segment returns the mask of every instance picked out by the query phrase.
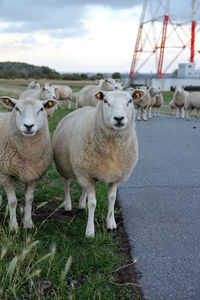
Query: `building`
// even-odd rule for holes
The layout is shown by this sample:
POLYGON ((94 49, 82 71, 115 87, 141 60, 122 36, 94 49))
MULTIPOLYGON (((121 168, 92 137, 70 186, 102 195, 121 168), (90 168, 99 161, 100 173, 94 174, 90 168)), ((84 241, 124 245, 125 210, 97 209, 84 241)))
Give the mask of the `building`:
POLYGON ((195 63, 182 63, 178 65, 178 70, 177 77, 180 78, 200 78, 200 70, 196 69, 195 68, 195 63))

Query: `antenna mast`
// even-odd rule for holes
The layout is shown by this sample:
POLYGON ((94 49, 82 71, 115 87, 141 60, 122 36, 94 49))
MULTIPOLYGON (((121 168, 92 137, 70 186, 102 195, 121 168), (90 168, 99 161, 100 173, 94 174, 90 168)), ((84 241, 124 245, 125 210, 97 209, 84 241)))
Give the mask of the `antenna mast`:
POLYGON ((196 20, 195 22, 196 12, 195 14, 196 10, 196 0, 192 0, 192 18, 191 33, 191 40, 190 55, 190 62, 193 63, 194 63, 194 56, 195 34, 196 20))

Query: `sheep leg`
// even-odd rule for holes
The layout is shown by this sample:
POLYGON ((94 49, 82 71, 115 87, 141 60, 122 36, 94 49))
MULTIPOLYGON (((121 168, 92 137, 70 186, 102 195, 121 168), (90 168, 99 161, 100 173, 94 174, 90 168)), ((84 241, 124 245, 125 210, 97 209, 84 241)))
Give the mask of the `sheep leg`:
POLYGON ((141 113, 140 109, 138 109, 137 114, 137 120, 140 121, 141 119, 140 115, 141 113))
POLYGON ((185 115, 185 111, 183 106, 181 109, 181 118, 184 119, 185 115))
POLYGON ((190 119, 191 109, 190 108, 186 110, 186 118, 189 122, 190 119))
POLYGON ((86 205, 87 191, 87 190, 83 188, 81 196, 79 200, 79 209, 85 209, 86 205))
POLYGON ((68 109, 71 109, 71 99, 69 99, 67 100, 68 104, 68 109))
POLYGON ((157 116, 160 117, 160 107, 158 107, 157 110, 157 116))
POLYGON ((109 186, 108 196, 109 204, 108 212, 107 217, 107 229, 111 229, 112 230, 117 228, 116 221, 115 223, 114 208, 116 198, 117 186, 117 184, 115 183, 111 183, 109 186))
POLYGON ((145 122, 147 120, 146 117, 146 110, 142 108, 142 118, 145 122))
POLYGON ((96 205, 96 199, 95 190, 95 186, 91 185, 87 190, 88 198, 88 220, 85 235, 87 237, 94 237, 95 230, 94 229, 94 216, 96 205))
POLYGON ((70 194, 70 179, 64 179, 64 196, 65 194, 64 199, 64 207, 66 211, 71 211, 72 209, 71 199, 70 194))
POLYGON ((150 120, 152 118, 151 111, 151 105, 148 110, 148 116, 150 120))
POLYGON ((176 111, 176 118, 179 118, 179 108, 177 106, 176 111))
POLYGON ((32 208, 33 196, 36 184, 36 182, 31 182, 26 185, 25 198, 25 203, 24 218, 23 220, 24 228, 33 228, 32 215, 32 208))
POLYGON ((18 229, 18 225, 16 217, 16 214, 17 200, 14 185, 10 184, 9 186, 4 187, 7 197, 8 201, 8 205, 10 217, 10 224, 11 230, 16 230, 18 229))

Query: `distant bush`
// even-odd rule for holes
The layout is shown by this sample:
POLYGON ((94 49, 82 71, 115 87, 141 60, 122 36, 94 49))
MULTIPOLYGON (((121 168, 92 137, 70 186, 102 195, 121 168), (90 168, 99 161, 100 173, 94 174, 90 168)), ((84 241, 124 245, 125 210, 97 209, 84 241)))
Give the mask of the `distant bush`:
POLYGON ((115 79, 121 79, 121 74, 118 72, 116 72, 112 74, 112 78, 115 79))
POLYGON ((65 73, 61 74, 55 70, 50 68, 46 66, 36 66, 31 64, 20 62, 0 62, 0 78, 9 79, 21 78, 26 79, 30 78, 39 79, 44 79, 69 80, 75 81, 88 80, 97 80, 102 79, 105 77, 103 74, 99 73, 93 75, 89 77, 86 73, 65 73))
POLYGON ((33 78, 38 79, 42 78, 55 79, 60 79, 60 74, 54 70, 49 68, 50 67, 42 66, 37 66, 25 63, 17 62, 0 62, 0 78, 12 79, 17 78, 33 78))

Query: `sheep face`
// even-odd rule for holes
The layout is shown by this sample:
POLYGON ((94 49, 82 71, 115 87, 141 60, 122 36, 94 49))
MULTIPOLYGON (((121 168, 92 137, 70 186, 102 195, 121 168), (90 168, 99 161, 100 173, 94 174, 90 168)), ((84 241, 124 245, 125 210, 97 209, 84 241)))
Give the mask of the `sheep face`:
POLYGON ((45 110, 47 111, 48 110, 53 108, 57 103, 58 102, 54 100, 50 100, 42 101, 29 99, 23 100, 17 100, 7 97, 1 97, 0 100, 7 108, 13 108, 13 113, 15 117, 15 123, 17 128, 22 135, 30 137, 35 135, 43 126, 46 118, 47 118, 45 110))
POLYGON ((40 97, 41 100, 54 99, 56 99, 55 89, 50 85, 44 85, 42 88, 41 92, 40 97))
POLYGON ((184 90, 185 89, 181 86, 176 86, 175 93, 178 94, 182 94, 184 90))
POLYGON ((161 92, 160 89, 155 89, 155 97, 158 98, 161 96, 161 92))
POLYGON ((108 78, 107 80, 107 78, 105 79, 99 80, 99 85, 100 89, 107 91, 118 90, 122 90, 123 88, 119 79, 108 78))
POLYGON ((112 129, 120 131, 120 130, 124 130, 129 124, 134 117, 134 113, 133 112, 134 110, 133 99, 129 93, 125 91, 113 91, 109 92, 101 91, 95 95, 97 99, 102 100, 102 106, 103 118, 105 126, 112 129))
POLYGON ((34 89, 35 88, 39 89, 40 88, 40 84, 36 81, 32 80, 33 81, 29 82, 28 87, 30 89, 34 89))

